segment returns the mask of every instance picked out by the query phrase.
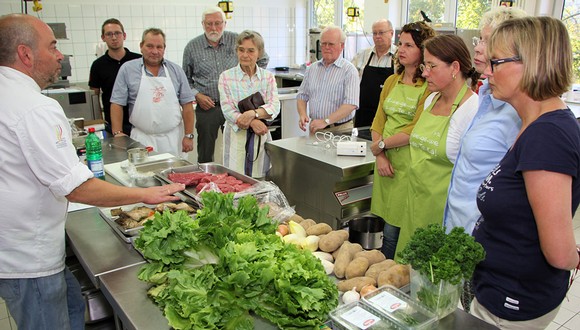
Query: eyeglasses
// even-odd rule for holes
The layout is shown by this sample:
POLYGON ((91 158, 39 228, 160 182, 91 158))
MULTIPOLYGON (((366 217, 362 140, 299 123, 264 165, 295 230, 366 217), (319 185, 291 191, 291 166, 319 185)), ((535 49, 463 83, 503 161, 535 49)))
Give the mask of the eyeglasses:
POLYGON ((394 30, 388 30, 386 31, 373 32, 372 34, 374 36, 382 36, 393 31, 394 30))
POLYGON ((224 23, 224 21, 218 21, 214 22, 203 22, 203 24, 207 27, 219 27, 223 25, 224 23))
POLYGON ((491 68, 491 72, 493 73, 494 71, 494 66, 496 66, 500 64, 511 62, 516 62, 521 61, 521 58, 518 56, 513 56, 513 57, 497 59, 491 59, 489 60, 491 68))
POLYGON ((438 65, 433 64, 429 63, 425 64, 421 64, 419 65, 419 69, 423 72, 429 72, 434 68, 438 66, 438 65))
POLYGON ((323 42, 320 43, 321 47, 333 47, 337 45, 337 43, 323 42))
POLYGON ((486 41, 485 41, 479 37, 473 37, 472 39, 472 43, 474 47, 479 45, 480 44, 484 45, 485 43, 486 45, 486 41))
POLYGON ((112 38, 113 36, 117 37, 121 37, 124 33, 125 32, 118 31, 114 32, 108 32, 103 35, 108 38, 112 38))

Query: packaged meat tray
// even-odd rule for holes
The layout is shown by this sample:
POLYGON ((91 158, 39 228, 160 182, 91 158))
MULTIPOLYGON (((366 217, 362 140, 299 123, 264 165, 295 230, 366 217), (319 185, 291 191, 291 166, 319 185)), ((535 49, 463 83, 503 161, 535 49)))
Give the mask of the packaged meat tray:
POLYGON ((218 164, 203 164, 179 167, 172 168, 162 171, 158 174, 158 178, 167 183, 181 183, 186 184, 186 189, 182 192, 195 200, 199 201, 199 194, 204 191, 217 191, 225 193, 234 192, 236 197, 240 197, 246 194, 252 194, 265 191, 260 182, 248 176, 238 173, 218 164))

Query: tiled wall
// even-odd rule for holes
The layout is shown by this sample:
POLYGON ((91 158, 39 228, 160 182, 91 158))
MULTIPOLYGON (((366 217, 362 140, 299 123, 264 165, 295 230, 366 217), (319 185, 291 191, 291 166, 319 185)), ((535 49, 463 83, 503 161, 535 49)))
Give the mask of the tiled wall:
MULTIPOLYGON (((68 79, 74 83, 88 81, 89 69, 96 56, 98 44, 103 44, 100 38, 100 29, 103 21, 111 17, 118 18, 124 25, 127 35, 125 46, 135 52, 139 52, 139 44, 143 30, 150 27, 159 27, 165 32, 167 39, 165 58, 181 65, 184 48, 188 41, 202 33, 201 14, 214 1, 191 1, 186 3, 176 0, 160 0, 155 4, 136 1, 119 0, 116 4, 101 4, 98 0, 82 2, 71 0, 53 4, 49 1, 42 1, 43 9, 37 14, 32 11, 30 1, 28 13, 39 16, 46 23, 66 23, 67 40, 58 40, 58 46, 62 53, 71 55, 72 76, 68 79)), ((248 0, 236 0, 234 12, 225 29, 240 32, 245 29, 253 29, 261 33, 265 40, 265 47, 270 57, 269 67, 285 66, 304 63, 306 56, 306 10, 303 1, 262 1, 263 6, 256 6, 256 1, 248 0)), ((20 1, 0 0, 0 15, 21 12, 20 1)))

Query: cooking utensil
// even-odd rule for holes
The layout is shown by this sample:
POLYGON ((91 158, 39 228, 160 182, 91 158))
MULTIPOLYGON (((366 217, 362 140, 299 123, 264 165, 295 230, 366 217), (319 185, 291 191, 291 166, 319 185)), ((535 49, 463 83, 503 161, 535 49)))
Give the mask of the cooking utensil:
POLYGON ((365 249, 380 249, 382 246, 384 224, 384 220, 379 217, 371 215, 367 215, 353 219, 348 222, 349 236, 349 241, 352 243, 358 243, 365 249))
POLYGON ((128 159, 130 163, 135 164, 142 163, 147 160, 148 155, 150 150, 147 148, 132 148, 127 150, 128 159))

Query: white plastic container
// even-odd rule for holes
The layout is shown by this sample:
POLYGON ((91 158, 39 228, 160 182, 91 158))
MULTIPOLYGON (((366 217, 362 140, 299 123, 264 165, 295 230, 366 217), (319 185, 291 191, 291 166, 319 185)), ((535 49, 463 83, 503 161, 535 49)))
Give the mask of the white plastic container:
POLYGON ((434 312, 428 309, 423 305, 416 301, 411 299, 411 297, 394 287, 389 285, 385 285, 365 295, 362 299, 363 303, 369 306, 373 309, 381 313, 398 325, 400 329, 418 330, 433 329, 437 326, 438 319, 434 312))
POLYGON ((360 301, 357 301, 352 303, 340 306, 331 312, 330 316, 332 320, 333 329, 346 330, 363 330, 367 329, 372 330, 398 330, 405 329, 400 327, 394 322, 385 316, 360 301))

